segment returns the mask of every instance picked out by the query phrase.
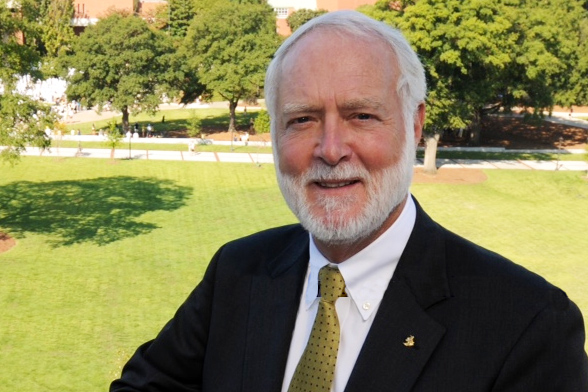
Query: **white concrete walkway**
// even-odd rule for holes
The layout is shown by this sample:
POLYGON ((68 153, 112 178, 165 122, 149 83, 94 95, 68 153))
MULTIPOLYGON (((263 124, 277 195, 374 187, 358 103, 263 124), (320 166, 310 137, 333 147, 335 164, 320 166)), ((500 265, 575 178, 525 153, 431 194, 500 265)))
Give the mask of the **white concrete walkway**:
MULTIPOLYGON (((150 160, 171 160, 191 162, 221 162, 261 164, 273 164, 273 154, 268 154, 225 152, 203 152, 191 153, 187 151, 169 151, 147 150, 148 144, 137 144, 129 150, 121 149, 115 150, 115 159, 127 159, 150 160)), ((588 171, 588 161, 543 161, 521 160, 483 160, 461 159, 437 159, 437 167, 449 168, 496 169, 541 170, 582 171, 588 171)), ((82 147, 81 153, 77 148, 53 148, 44 151, 37 148, 29 148, 21 155, 26 156, 95 158, 109 159, 111 151, 107 149, 87 149, 82 147)), ((416 167, 423 166, 422 159, 417 159, 415 163, 416 167)))

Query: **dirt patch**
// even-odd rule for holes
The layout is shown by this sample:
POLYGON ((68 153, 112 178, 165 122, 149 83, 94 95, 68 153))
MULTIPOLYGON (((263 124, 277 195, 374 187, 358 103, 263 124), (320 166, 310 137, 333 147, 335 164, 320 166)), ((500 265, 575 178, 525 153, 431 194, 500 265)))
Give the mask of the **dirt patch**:
MULTIPOLYGON (((588 135, 588 131, 578 127, 542 121, 525 120, 521 118, 503 117, 487 117, 483 120, 480 138, 480 147, 502 147, 508 149, 551 149, 564 148, 585 149, 588 135)), ((440 141, 439 146, 452 147, 468 147, 466 137, 458 137, 457 133, 445 132, 440 141)))
POLYGON ((442 183, 445 184, 472 184, 481 183, 487 180, 487 176, 482 170, 478 169, 452 168, 444 168, 442 167, 438 169, 436 174, 432 174, 424 173, 421 167, 414 169, 413 183, 436 184, 442 183))
POLYGON ((0 232, 0 253, 7 251, 16 245, 16 240, 7 234, 0 232))

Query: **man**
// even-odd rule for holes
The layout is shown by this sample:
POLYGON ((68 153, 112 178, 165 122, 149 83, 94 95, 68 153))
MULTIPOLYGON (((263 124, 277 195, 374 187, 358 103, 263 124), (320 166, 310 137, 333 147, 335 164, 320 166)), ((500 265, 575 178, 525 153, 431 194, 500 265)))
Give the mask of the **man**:
POLYGON ((121 379, 113 382, 111 391, 468 391, 588 391, 588 368, 584 345, 584 328, 581 313, 563 292, 532 273, 445 230, 430 219, 409 194, 415 146, 420 137, 425 117, 425 82, 423 69, 415 53, 399 32, 354 12, 343 11, 322 15, 297 30, 278 50, 266 76, 266 100, 272 120, 272 135, 279 185, 287 202, 302 224, 268 230, 227 244, 216 253, 202 281, 156 338, 140 347, 124 369, 121 379))

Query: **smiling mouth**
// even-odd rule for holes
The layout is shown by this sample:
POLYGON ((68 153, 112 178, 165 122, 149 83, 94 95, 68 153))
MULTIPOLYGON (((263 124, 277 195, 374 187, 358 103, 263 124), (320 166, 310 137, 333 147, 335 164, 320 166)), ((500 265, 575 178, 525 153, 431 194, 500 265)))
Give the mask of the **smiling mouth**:
POLYGON ((352 180, 348 181, 338 181, 336 182, 332 181, 326 182, 320 181, 314 182, 319 186, 325 188, 339 188, 347 186, 352 185, 359 182, 358 180, 352 180))

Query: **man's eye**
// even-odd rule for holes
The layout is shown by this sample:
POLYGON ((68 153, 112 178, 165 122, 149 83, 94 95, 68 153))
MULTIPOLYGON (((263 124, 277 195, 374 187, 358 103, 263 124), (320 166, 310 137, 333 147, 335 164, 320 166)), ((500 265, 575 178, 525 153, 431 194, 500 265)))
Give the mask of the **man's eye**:
POLYGON ((304 124, 309 122, 310 121, 310 117, 305 116, 303 117, 294 118, 288 121, 288 126, 293 125, 304 124))
POLYGON ((357 118, 360 120, 368 120, 372 118, 373 117, 369 114, 363 113, 359 114, 358 113, 357 118))

